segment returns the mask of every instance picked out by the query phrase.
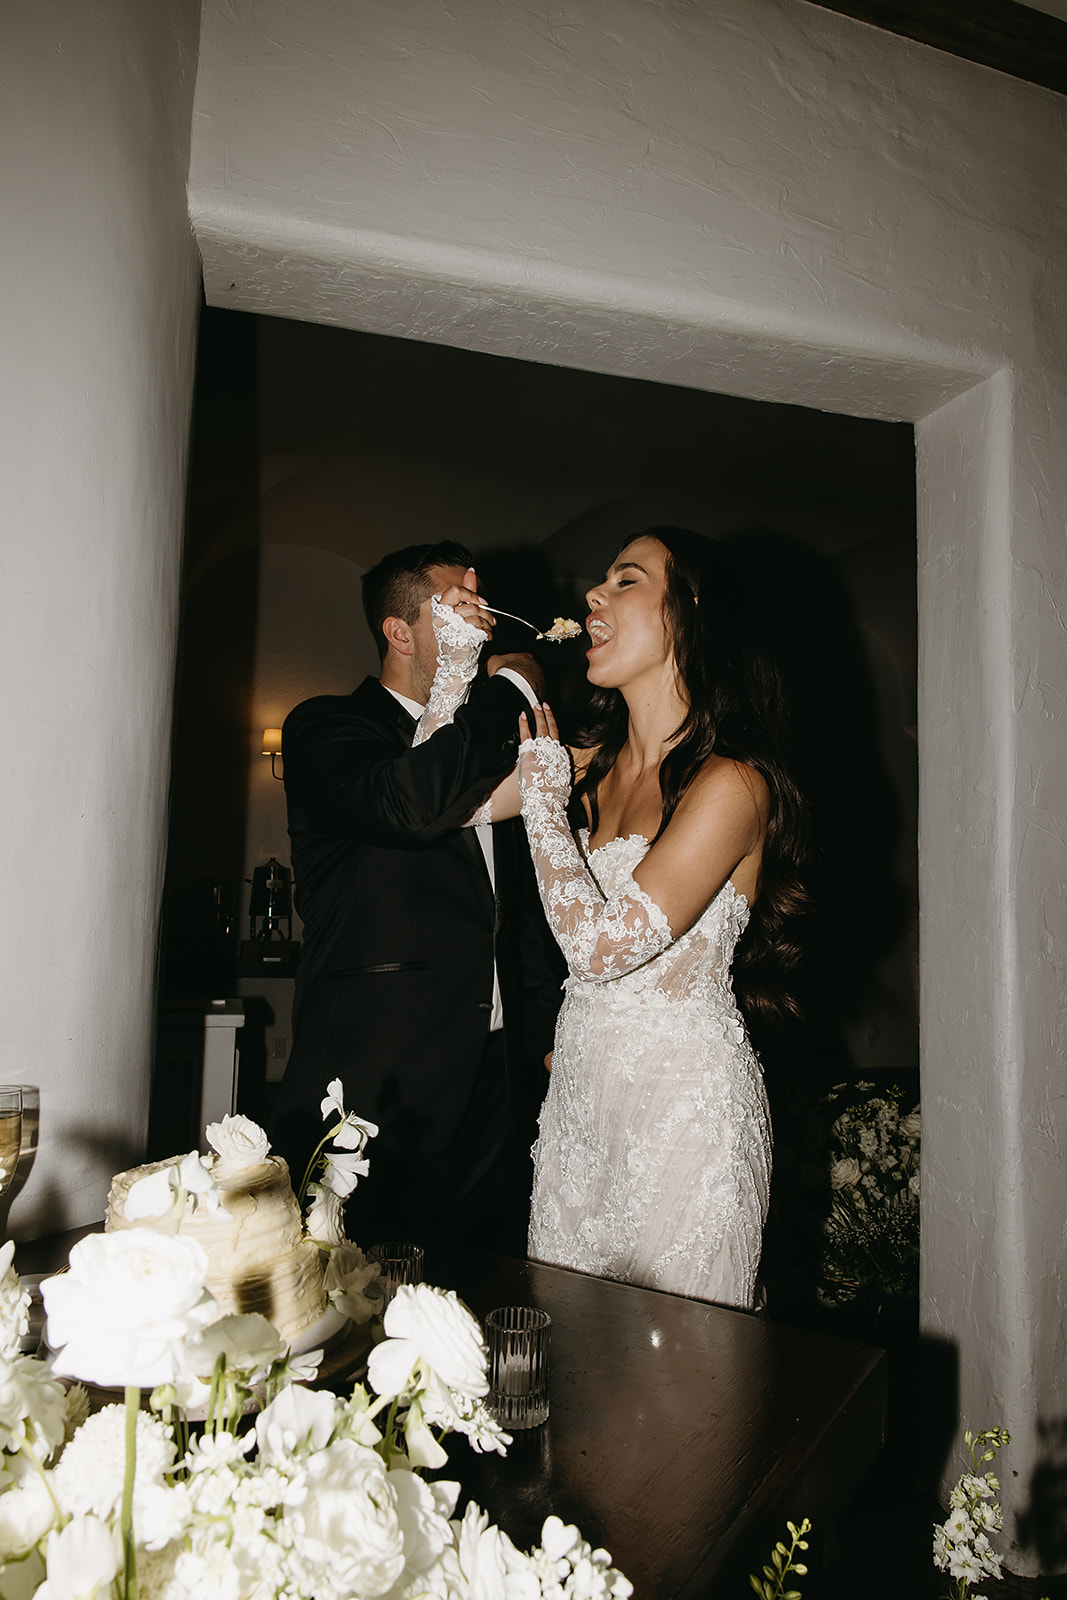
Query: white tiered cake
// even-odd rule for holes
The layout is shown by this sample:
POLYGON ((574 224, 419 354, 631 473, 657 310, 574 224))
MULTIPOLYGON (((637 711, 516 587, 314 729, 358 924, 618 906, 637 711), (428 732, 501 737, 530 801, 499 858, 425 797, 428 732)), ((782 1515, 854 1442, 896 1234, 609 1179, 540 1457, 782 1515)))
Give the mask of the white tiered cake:
MULTIPOLYGON (((315 1241, 305 1236, 286 1161, 259 1148, 245 1164, 232 1154, 202 1157, 201 1166, 219 1188, 213 1209, 192 1192, 185 1193, 180 1233, 201 1243, 208 1256, 207 1288, 219 1304, 220 1314, 257 1312, 270 1319, 286 1342, 303 1349, 336 1331, 346 1320, 329 1306, 324 1288, 323 1256, 315 1241)), ((179 1231, 176 1188, 165 1179, 184 1158, 177 1157, 121 1172, 111 1181, 105 1231, 145 1227, 168 1233, 179 1231), (147 1213, 144 1196, 159 1194, 163 1201, 156 1216, 147 1213), (158 1184, 143 1187, 132 1207, 129 1193, 136 1184, 158 1176, 158 1184)))

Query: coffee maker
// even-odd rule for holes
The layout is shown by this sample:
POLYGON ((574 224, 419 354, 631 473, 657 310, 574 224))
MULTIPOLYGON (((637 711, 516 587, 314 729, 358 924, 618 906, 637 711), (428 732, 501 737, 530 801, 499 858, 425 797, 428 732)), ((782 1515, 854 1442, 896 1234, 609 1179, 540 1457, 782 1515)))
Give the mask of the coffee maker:
POLYGON ((271 856, 266 864, 253 869, 250 905, 250 936, 252 941, 292 940, 292 872, 271 856))

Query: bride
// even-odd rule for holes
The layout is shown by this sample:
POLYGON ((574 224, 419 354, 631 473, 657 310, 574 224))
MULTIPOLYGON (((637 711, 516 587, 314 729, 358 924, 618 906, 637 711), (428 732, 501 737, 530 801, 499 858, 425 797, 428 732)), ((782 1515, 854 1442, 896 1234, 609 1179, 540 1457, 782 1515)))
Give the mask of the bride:
POLYGON ((658 527, 629 543, 588 597, 588 679, 594 686, 594 728, 582 747, 567 753, 547 705, 522 720, 519 765, 521 804, 544 908, 570 967, 535 1157, 529 1251, 531 1258, 744 1309, 753 1304, 769 1187, 772 1137, 761 1070, 735 996, 754 1014, 795 1011, 786 980, 798 954, 792 925, 807 903, 800 879, 805 835, 803 806, 777 749, 780 685, 752 635, 722 547, 682 530, 658 527), (572 769, 580 827, 568 825, 572 769))
MULTIPOLYGON (((805 809, 778 750, 781 688, 748 620, 745 599, 723 547, 684 530, 659 526, 628 543, 588 599, 588 679, 594 687, 592 728, 578 749, 566 750, 547 704, 520 718, 519 768, 468 821, 502 820, 522 810, 545 912, 570 967, 538 1135, 528 1248, 533 1259, 748 1310, 753 1305, 770 1181, 771 1134, 761 1070, 743 1016, 785 1016, 797 1010, 788 985, 798 954, 795 927, 808 902, 800 875, 805 856, 805 809)), ((439 664, 416 744, 450 719, 476 669, 478 651, 491 627, 491 609, 472 586, 451 606, 432 600, 439 664)))

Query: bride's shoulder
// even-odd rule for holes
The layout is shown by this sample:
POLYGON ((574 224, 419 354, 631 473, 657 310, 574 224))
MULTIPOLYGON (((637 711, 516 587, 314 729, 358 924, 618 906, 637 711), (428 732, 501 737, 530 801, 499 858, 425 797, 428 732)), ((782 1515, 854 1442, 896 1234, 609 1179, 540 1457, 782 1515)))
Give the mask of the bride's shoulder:
POLYGON ((766 818, 770 804, 770 789, 764 776, 753 766, 735 759, 712 753, 704 761, 692 780, 682 802, 699 809, 727 806, 753 805, 762 820, 766 818))

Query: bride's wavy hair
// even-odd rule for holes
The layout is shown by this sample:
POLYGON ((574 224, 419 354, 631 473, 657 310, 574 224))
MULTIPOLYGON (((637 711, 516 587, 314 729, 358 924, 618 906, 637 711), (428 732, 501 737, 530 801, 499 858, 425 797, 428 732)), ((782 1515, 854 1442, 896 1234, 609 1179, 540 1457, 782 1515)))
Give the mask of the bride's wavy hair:
MULTIPOLYGON (((779 673, 768 652, 731 552, 722 544, 681 528, 657 525, 633 536, 658 539, 667 552, 663 617, 672 645, 675 667, 688 708, 658 774, 663 808, 658 838, 705 760, 713 753, 756 768, 767 782, 771 802, 761 864, 759 894, 733 961, 733 984, 739 1006, 753 1024, 777 1024, 801 1014, 794 985, 802 954, 801 925, 811 907, 805 879, 811 853, 807 807, 788 768, 785 753, 785 695, 779 673)), ((574 792, 588 804, 594 833, 598 823, 597 789, 618 758, 627 736, 628 711, 620 691, 595 689, 577 743, 595 751, 574 792)))

